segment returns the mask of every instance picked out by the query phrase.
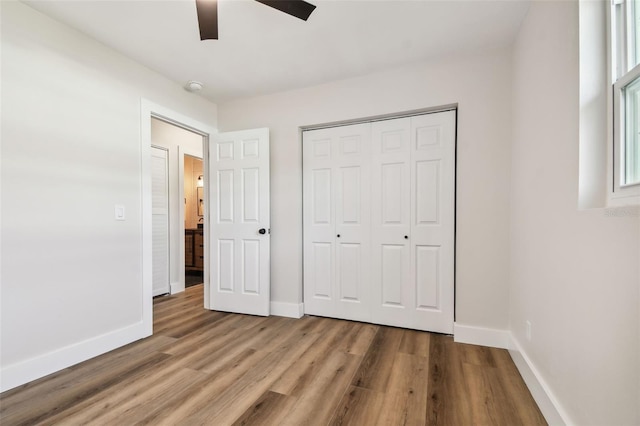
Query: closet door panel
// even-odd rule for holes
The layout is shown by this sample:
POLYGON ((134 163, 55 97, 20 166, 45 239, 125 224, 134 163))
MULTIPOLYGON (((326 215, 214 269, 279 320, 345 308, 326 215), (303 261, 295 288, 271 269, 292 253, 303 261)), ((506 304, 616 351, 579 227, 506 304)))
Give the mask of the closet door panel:
POLYGON ((331 300, 333 283, 332 271, 334 270, 333 263, 333 243, 328 243, 316 242, 312 244, 312 256, 313 262, 310 266, 310 270, 312 297, 327 300, 331 300))
POLYGON ((305 313, 323 315, 332 311, 334 303, 335 249, 335 209, 333 191, 335 175, 333 163, 334 149, 334 138, 330 129, 317 132, 304 132, 303 137, 303 184, 304 202, 303 206, 304 240, 303 248, 304 256, 304 291, 305 313))
POLYGON ((314 227, 323 227, 332 226, 332 197, 331 193, 332 189, 332 170, 327 168, 320 168, 312 171, 311 176, 311 183, 312 191, 309 197, 309 201, 312 205, 311 225, 314 227))
POLYGON ((437 309, 439 304, 438 297, 440 286, 439 274, 440 270, 439 247, 429 246, 415 245, 415 280, 414 284, 416 289, 416 307, 418 310, 431 309, 437 309))
POLYGON ((363 282, 361 277, 362 259, 362 248, 361 244, 346 243, 342 243, 337 246, 338 253, 337 260, 339 295, 341 301, 346 302, 362 302, 362 286, 363 282))
POLYGON ((415 289, 415 312, 412 316, 412 327, 418 327, 428 323, 428 330, 446 333, 453 333, 454 281, 454 228, 455 208, 454 204, 455 184, 455 111, 411 117, 412 172, 411 179, 412 194, 411 201, 411 280, 415 289))
MULTIPOLYGON (((361 304, 366 291, 364 277, 368 272, 363 270, 365 266, 363 262, 366 250, 366 243, 368 236, 368 220, 363 220, 363 210, 368 213, 366 190, 363 186, 362 177, 362 166, 350 165, 338 168, 338 175, 336 195, 336 208, 337 278, 337 282, 340 302, 361 304)), ((340 316, 351 318, 355 316, 349 312, 351 308, 358 309, 359 307, 348 306, 339 308, 340 311, 345 311, 340 316)))
POLYGON ((307 131, 303 132, 304 227, 305 271, 304 297, 306 313, 356 320, 369 320, 368 286, 370 281, 368 268, 369 260, 370 207, 369 180, 370 133, 369 125, 365 124, 307 131))
POLYGON ((409 250, 410 216, 410 118, 403 118, 372 123, 372 205, 371 214, 372 264, 375 268, 372 278, 372 318, 375 323, 402 326, 406 326, 406 310, 411 307, 410 280, 410 254, 409 250))
POLYGON ((399 226, 406 225, 406 220, 407 206, 403 204, 406 197, 404 193, 408 190, 408 180, 406 179, 407 163, 405 162, 390 163, 381 163, 379 176, 380 188, 380 223, 383 226, 399 226))
POLYGON ((406 251, 406 245, 394 244, 382 244, 380 248, 381 261, 380 266, 381 288, 381 303, 384 308, 406 308, 406 299, 403 294, 403 288, 397 284, 402 283, 406 280, 407 270, 407 263, 408 257, 406 251))
POLYGON ((370 239, 370 175, 370 124, 358 124, 335 128, 335 147, 336 157, 334 162, 336 177, 334 190, 336 211, 335 239, 336 243, 336 316, 343 319, 370 321, 369 295, 370 279, 369 261, 370 239))
POLYGON ((414 193, 415 201, 415 225, 421 225, 438 224, 440 210, 439 206, 440 190, 440 160, 431 160, 427 161, 415 161, 415 189, 414 193))
POLYGON ((343 226, 362 226, 362 202, 363 192, 361 175, 362 167, 358 166, 346 166, 339 169, 337 194, 338 198, 337 223, 343 226))

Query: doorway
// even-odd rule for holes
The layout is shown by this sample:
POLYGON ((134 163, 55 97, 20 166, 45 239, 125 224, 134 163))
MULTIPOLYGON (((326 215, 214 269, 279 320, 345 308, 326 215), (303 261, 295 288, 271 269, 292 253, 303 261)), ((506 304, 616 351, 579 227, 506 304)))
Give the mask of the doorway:
MULTIPOLYGON (((152 224, 151 145, 157 143, 152 136, 152 126, 160 123, 169 127, 184 130, 200 138, 198 146, 203 149, 195 154, 180 146, 178 150, 179 155, 191 155, 203 158, 203 182, 210 182, 215 175, 215 184, 203 189, 203 292, 204 308, 259 315, 269 315, 270 299, 269 248, 270 244, 269 193, 269 128, 220 133, 213 127, 146 100, 141 99, 141 140, 142 168, 141 191, 143 195, 142 212, 142 292, 144 337, 153 334, 152 265, 152 224), (249 234, 242 232, 226 237, 227 226, 232 218, 228 212, 235 212, 239 215, 237 228, 241 231, 246 227, 249 234), (216 235, 216 241, 211 244, 211 235, 216 235), (240 221, 246 226, 240 228, 240 221), (212 274, 213 267, 217 272, 212 274)), ((173 238, 176 233, 180 250, 178 256, 171 256, 170 265, 175 259, 183 265, 185 260, 184 229, 184 209, 177 208, 179 226, 173 226, 179 233, 169 231, 173 238)), ((184 177, 177 190, 180 195, 177 201, 179 205, 184 205, 184 177)), ((184 275, 178 273, 180 281, 176 292, 184 290, 184 275)), ((179 177, 184 174, 184 162, 178 161, 179 177)), ((170 185, 169 192, 177 193, 170 185)), ((171 196, 171 205, 176 198, 171 196)))
POLYGON ((203 284, 204 280, 204 241, 203 237, 204 221, 205 185, 203 171, 203 163, 202 158, 187 154, 183 156, 184 171, 183 175, 184 185, 184 215, 185 219, 184 224, 185 266, 184 270, 185 288, 203 284))
MULTIPOLYGON (((167 121, 153 117, 151 121, 151 143, 162 150, 166 156, 166 197, 168 233, 159 233, 155 221, 153 225, 153 242, 154 248, 152 261, 153 265, 154 296, 161 294, 174 294, 185 290, 188 277, 190 284, 200 284, 204 282, 204 242, 203 238, 204 226, 204 177, 203 168, 204 136, 167 121), (168 254, 162 253, 156 249, 160 239, 165 237, 168 254), (156 291, 156 282, 166 278, 166 291, 156 291), (160 271, 165 274, 160 278, 160 271)), ((152 189, 155 219, 158 185, 153 184, 152 189)), ((156 162, 152 162, 152 176, 157 168, 156 162)), ((153 148, 153 153, 158 148, 153 148)))
MULTIPOLYGON (((153 298, 152 293, 153 276, 152 199, 151 144, 157 145, 152 127, 162 124, 173 130, 177 129, 194 136, 197 141, 193 147, 181 144, 173 149, 173 157, 169 151, 170 158, 183 158, 185 154, 203 158, 203 181, 208 182, 209 176, 207 156, 210 136, 218 133, 214 127, 145 99, 141 99, 141 132, 140 145, 142 162, 141 167, 141 191, 143 195, 142 210, 142 308, 142 317, 143 337, 153 335, 153 298)), ((170 207, 170 222, 175 223, 170 230, 170 247, 174 249, 170 256, 171 294, 184 290, 184 274, 177 271, 184 271, 184 183, 184 161, 170 161, 169 174, 178 175, 178 182, 170 181, 169 187, 170 207), (177 197, 170 194, 179 194, 177 197)), ((206 204, 203 204, 203 254, 205 261, 208 257, 209 234, 209 210, 206 204)), ((209 309, 209 272, 207 262, 203 266, 204 309, 209 309)))

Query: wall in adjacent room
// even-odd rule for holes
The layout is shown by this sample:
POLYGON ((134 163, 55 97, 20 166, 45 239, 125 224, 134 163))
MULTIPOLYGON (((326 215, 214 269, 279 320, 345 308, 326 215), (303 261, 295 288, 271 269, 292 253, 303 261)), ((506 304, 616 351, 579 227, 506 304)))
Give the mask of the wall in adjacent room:
POLYGON ((296 304, 302 301, 302 145, 298 127, 458 103, 457 182, 457 259, 456 317, 459 324, 506 330, 508 313, 509 223, 509 190, 511 98, 510 49, 499 49, 473 54, 439 58, 434 61, 308 88, 219 104, 219 123, 221 132, 268 126, 271 139, 271 164, 272 262, 271 277, 273 301, 296 304))
POLYGON ((178 85, 80 33, 47 17, 19 2, 1 2, 2 107, 1 128, 2 259, 1 280, 1 342, 2 390, 11 387, 141 337, 139 326, 142 319, 142 250, 141 97, 211 126, 216 127, 216 105, 185 91, 178 85), (126 221, 114 221, 114 205, 125 205, 126 221))

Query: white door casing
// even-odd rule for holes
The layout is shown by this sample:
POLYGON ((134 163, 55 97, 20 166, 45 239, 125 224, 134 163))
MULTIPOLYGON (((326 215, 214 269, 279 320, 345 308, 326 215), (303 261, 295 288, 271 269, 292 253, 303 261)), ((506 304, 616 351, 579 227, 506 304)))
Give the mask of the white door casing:
POLYGON ((161 148, 151 147, 152 219, 152 293, 153 297, 170 292, 169 241, 169 194, 168 189, 169 185, 168 166, 168 150, 161 148))
POLYGON ((210 308, 216 310, 265 316, 269 315, 270 291, 270 215, 269 192, 269 134, 266 128, 211 135, 209 151, 209 172, 210 242, 210 274, 211 278, 210 293, 210 308))
POLYGON ((369 295, 368 286, 369 281, 370 219, 369 173, 370 129, 368 123, 323 129, 303 133, 303 154, 305 166, 303 180, 305 199, 303 216, 305 237, 304 248, 305 313, 330 316, 354 320, 370 321, 369 295))

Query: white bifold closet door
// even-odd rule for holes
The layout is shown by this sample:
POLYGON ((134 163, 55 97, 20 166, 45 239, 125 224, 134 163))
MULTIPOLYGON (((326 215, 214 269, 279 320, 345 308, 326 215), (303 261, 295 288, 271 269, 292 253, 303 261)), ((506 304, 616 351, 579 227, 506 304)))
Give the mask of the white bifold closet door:
POLYGON ((455 111, 450 111, 362 124, 307 131, 303 133, 304 221, 304 293, 305 313, 446 333, 453 333, 454 282, 455 111))
POLYGON ((372 123, 372 265, 373 321, 377 323, 445 333, 453 333, 454 295, 455 111, 445 112, 372 123))
POLYGON ((369 189, 370 127, 369 123, 316 130, 303 133, 304 190, 304 285, 305 313, 355 320, 370 321, 370 276, 369 272, 370 228, 370 193, 369 189))

